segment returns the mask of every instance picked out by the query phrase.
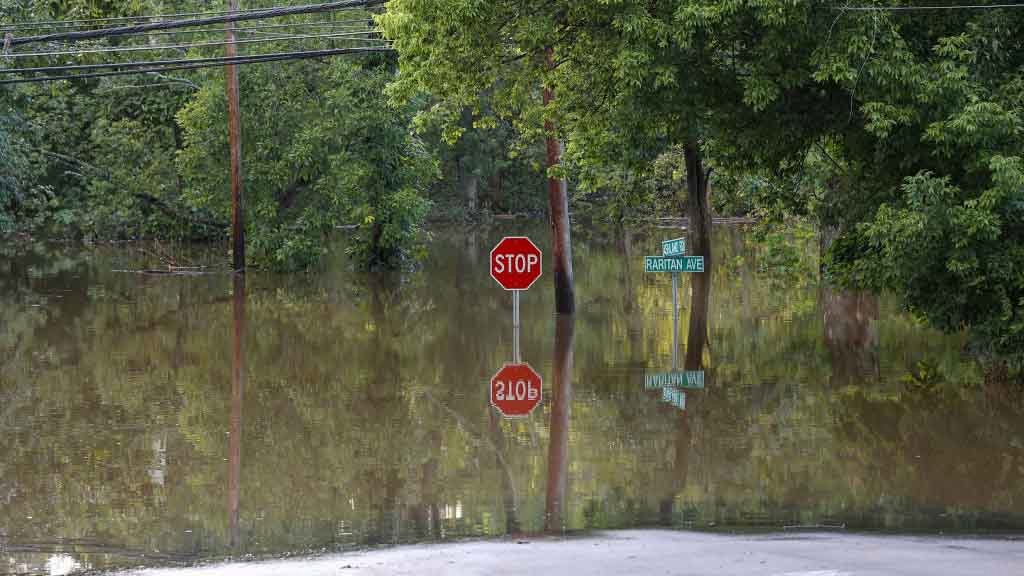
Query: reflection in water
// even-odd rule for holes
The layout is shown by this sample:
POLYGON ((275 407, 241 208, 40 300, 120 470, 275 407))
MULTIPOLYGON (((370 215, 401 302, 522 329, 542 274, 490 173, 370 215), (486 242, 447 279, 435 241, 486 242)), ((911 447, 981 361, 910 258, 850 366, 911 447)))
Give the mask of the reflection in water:
POLYGON ((545 512, 545 529, 549 532, 563 532, 566 528, 565 522, 566 492, 568 477, 568 464, 570 415, 572 402, 572 374, 574 327, 574 315, 556 314, 556 321, 552 374, 552 400, 550 413, 545 512))
POLYGON ((516 534, 520 532, 520 526, 518 514, 518 499, 512 474, 507 463, 506 442, 503 429, 501 425, 501 417, 497 410, 488 410, 491 438, 494 451, 495 464, 501 471, 500 475, 502 508, 505 515, 505 534, 516 534))
MULTIPOLYGON (((658 524, 696 528, 844 524, 850 528, 935 531, 1024 529, 1024 405, 1006 400, 963 353, 963 336, 942 336, 899 312, 901 303, 885 296, 874 301, 823 291, 815 284, 817 246, 801 246, 808 272, 795 277, 758 270, 758 248, 736 229, 716 228, 707 302, 695 301, 681 311, 681 356, 698 358, 706 377, 704 390, 688 389, 685 413, 640 383, 671 365, 670 277, 644 274, 638 258, 660 250, 661 233, 602 234, 575 244, 578 310, 574 320, 552 319, 551 291, 529 291, 522 307, 522 353, 546 379, 550 398, 529 418, 503 419, 488 407, 488 378, 512 353, 508 295, 495 287, 464 236, 438 234, 420 271, 393 277, 353 273, 339 260, 319 274, 276 276, 249 271, 241 287, 229 276, 158 278, 112 273, 113 269, 145 268, 136 255, 109 248, 87 253, 46 250, 0 263, 0 541, 5 571, 45 574, 49 557, 67 557, 90 568, 356 547, 371 544, 658 524), (228 362, 225 338, 243 344, 228 362)), ((479 251, 506 234, 530 231, 496 229, 479 234, 479 251)))
POLYGON ((231 400, 229 434, 228 504, 229 518, 229 547, 235 549, 241 544, 239 536, 239 506, 241 486, 241 463, 243 395, 245 384, 245 351, 246 317, 245 303, 246 299, 245 274, 235 272, 233 276, 232 311, 232 361, 231 400))
POLYGON ((822 305, 825 333, 824 339, 829 351, 833 376, 831 382, 833 386, 844 386, 863 380, 873 380, 878 378, 879 368, 878 348, 879 340, 877 325, 879 310, 878 296, 865 292, 838 291, 828 287, 822 287, 821 301, 822 305))
MULTIPOLYGON (((700 413, 702 393, 712 387, 710 372, 705 370, 703 350, 706 346, 708 330, 708 315, 712 273, 714 269, 711 258, 705 257, 705 272, 691 275, 691 295, 684 369, 687 374, 699 373, 702 386, 688 391, 689 411, 681 410, 675 417, 675 428, 673 437, 674 451, 668 492, 661 502, 659 508, 659 524, 672 525, 675 521, 675 509, 676 499, 685 489, 689 469, 692 438, 690 418, 692 413, 700 413)), ((693 245, 710 246, 710 238, 702 238, 699 243, 691 241, 693 245)), ((678 331, 677 322, 673 321, 673 332, 678 331)))

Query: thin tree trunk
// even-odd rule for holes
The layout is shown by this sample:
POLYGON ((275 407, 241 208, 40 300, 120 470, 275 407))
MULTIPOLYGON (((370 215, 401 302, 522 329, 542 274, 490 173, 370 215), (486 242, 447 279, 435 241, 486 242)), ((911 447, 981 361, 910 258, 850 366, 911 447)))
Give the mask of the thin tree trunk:
MULTIPOLYGON (((462 152, 458 155, 457 162, 459 185, 466 202, 467 211, 471 214, 475 214, 478 208, 478 199, 479 177, 474 171, 471 162, 471 157, 470 152, 466 150, 465 140, 461 146, 462 152)), ((469 108, 465 108, 461 114, 460 123, 462 128, 469 130, 473 129, 472 112, 469 108)))
POLYGON ((687 194, 688 242, 692 255, 704 256, 704 272, 691 274, 691 300, 690 317, 685 366, 685 370, 698 370, 702 364, 703 353, 707 337, 708 298, 710 291, 712 266, 711 249, 711 216, 709 204, 709 188, 708 181, 710 170, 705 172, 699 143, 693 139, 686 144, 684 151, 687 173, 687 194))
MULTIPOLYGON (((567 185, 566 180, 548 177, 549 210, 553 241, 553 272, 555 291, 556 314, 571 314, 575 312, 570 230, 568 211, 567 185)), ((547 165, 549 169, 559 165, 562 150, 562 146, 555 136, 555 126, 551 120, 545 120, 547 159, 547 165)), ((545 87, 543 91, 543 102, 546 107, 554 101, 554 94, 551 88, 545 87)), ((546 52, 546 61, 549 68, 553 67, 552 49, 548 48, 546 52)))
POLYGON ((568 447, 570 412, 572 397, 572 378, 574 323, 574 316, 560 314, 556 315, 556 331, 554 347, 552 407, 550 413, 550 426, 545 515, 545 531, 559 533, 564 531, 565 500, 567 491, 568 447))

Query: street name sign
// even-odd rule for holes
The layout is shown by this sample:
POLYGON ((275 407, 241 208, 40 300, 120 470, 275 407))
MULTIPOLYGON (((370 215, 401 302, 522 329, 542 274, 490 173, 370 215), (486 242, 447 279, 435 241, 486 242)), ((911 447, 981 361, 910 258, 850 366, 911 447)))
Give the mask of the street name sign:
POLYGON ((662 400, 682 410, 685 410, 686 393, 681 390, 670 387, 666 387, 662 389, 662 400))
POLYGON ((542 274, 542 252, 528 237, 504 237, 492 250, 490 254, 490 275, 506 290, 516 291, 528 289, 542 274))
POLYGON ((704 389, 704 370, 697 371, 678 371, 649 374, 645 374, 645 389, 661 389, 665 387, 670 387, 692 389, 704 389))
POLYGON ((662 256, 671 257, 681 256, 685 255, 685 238, 679 238, 677 239, 662 241, 662 256))
POLYGON ((646 256, 644 263, 644 272, 656 272, 691 273, 704 272, 704 260, 703 256, 686 256, 676 257, 654 256, 646 256))
POLYGON ((542 381, 541 377, 528 363, 507 363, 491 378, 490 395, 490 403, 506 417, 520 417, 529 415, 541 401, 542 381))

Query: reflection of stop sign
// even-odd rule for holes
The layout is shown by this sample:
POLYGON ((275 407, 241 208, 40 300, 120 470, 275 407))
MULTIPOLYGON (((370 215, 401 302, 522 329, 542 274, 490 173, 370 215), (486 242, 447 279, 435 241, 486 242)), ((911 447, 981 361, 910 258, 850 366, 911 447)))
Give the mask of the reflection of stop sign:
POLYGON ((493 278, 506 290, 526 290, 541 276, 541 251, 528 237, 504 237, 492 250, 490 254, 490 272, 493 278))
POLYGON ((492 405, 498 409, 505 416, 527 416, 540 403, 542 384, 542 379, 528 364, 524 363, 517 364, 507 363, 491 378, 490 400, 492 405))

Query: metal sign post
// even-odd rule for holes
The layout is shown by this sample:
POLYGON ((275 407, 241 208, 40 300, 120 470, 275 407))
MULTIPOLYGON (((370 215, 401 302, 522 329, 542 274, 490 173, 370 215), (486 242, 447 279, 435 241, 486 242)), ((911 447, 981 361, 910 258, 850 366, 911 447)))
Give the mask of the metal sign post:
POLYGON ((542 255, 540 250, 528 237, 504 237, 492 250, 490 256, 490 274, 504 289, 512 292, 513 309, 512 314, 513 331, 512 352, 513 359, 511 363, 507 363, 492 377, 490 385, 490 402, 504 417, 521 417, 529 415, 541 401, 543 380, 530 366, 522 361, 520 341, 520 306, 521 292, 531 287, 541 275, 542 255))
POLYGON ((513 356, 515 364, 521 363, 520 340, 520 290, 513 290, 513 356))
POLYGON ((672 364, 670 372, 645 374, 645 389, 661 389, 663 400, 685 411, 685 393, 682 389, 704 389, 704 371, 679 371, 678 366, 679 300, 679 273, 704 273, 704 261, 702 256, 685 256, 685 238, 662 241, 662 256, 645 256, 645 272, 668 272, 672 274, 672 298, 673 318, 672 341, 672 364))
POLYGON ((679 273, 672 273, 672 289, 673 311, 673 337, 672 360, 672 369, 674 372, 677 368, 678 336, 678 322, 679 318, 678 297, 678 287, 679 273))

